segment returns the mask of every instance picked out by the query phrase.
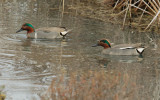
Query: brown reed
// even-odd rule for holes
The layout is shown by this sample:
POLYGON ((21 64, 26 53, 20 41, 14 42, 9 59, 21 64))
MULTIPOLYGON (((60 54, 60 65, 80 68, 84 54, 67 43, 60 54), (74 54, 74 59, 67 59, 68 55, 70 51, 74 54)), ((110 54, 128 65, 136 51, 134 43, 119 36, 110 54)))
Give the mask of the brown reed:
POLYGON ((66 75, 62 75, 58 77, 53 80, 51 85, 50 86, 48 93, 51 100, 124 100, 126 99, 133 100, 135 99, 133 95, 135 95, 138 88, 136 85, 127 73, 114 73, 116 74, 106 72, 103 70, 99 71, 89 71, 85 73, 81 74, 77 73, 79 72, 74 72, 69 75, 65 76, 66 75))

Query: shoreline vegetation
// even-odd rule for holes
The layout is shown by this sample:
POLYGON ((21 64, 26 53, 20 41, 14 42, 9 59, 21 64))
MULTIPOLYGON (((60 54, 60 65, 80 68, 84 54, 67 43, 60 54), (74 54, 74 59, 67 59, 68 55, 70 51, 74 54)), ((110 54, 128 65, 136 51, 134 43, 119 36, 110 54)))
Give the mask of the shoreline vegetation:
POLYGON ((135 80, 127 73, 116 72, 110 73, 103 70, 98 70, 100 71, 87 71, 82 74, 79 74, 79 72, 73 72, 69 74, 62 74, 53 79, 53 80, 48 90, 48 94, 42 97, 43 99, 44 100, 48 100, 49 97, 52 100, 111 100, 126 100, 124 99, 134 100, 139 99, 138 93, 137 95, 136 93, 143 87, 141 87, 136 84, 136 80, 135 80))
POLYGON ((158 32, 159 30, 160 9, 160 1, 158 0, 75 0, 71 0, 71 3, 67 4, 67 7, 66 7, 64 6, 65 2, 65 0, 61 0, 62 8, 64 12, 68 11, 68 13, 72 13, 76 16, 80 15, 85 17, 97 19, 102 21, 109 22, 122 25, 122 30, 125 26, 129 26, 132 28, 139 29, 137 30, 141 32, 150 31, 154 31, 158 32), (67 8, 67 11, 66 9, 67 8))

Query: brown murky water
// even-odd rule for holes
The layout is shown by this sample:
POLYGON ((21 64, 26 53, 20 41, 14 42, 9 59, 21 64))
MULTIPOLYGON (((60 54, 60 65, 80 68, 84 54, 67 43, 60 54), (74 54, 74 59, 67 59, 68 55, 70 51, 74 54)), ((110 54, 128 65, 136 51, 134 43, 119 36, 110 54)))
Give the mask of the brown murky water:
POLYGON ((137 86, 141 87, 141 89, 136 91, 134 99, 140 100, 144 100, 159 99, 160 73, 159 75, 160 61, 160 42, 159 35, 153 32, 144 34, 136 32, 126 29, 125 31, 121 30, 121 26, 113 25, 109 23, 105 23, 98 20, 90 19, 74 15, 74 14, 63 14, 57 9, 53 9, 59 7, 59 1, 45 0, 2 0, 0 6, 0 63, 0 85, 5 85, 6 100, 40 100, 40 96, 46 91, 51 83, 52 79, 58 75, 63 71, 69 73, 76 70, 82 71, 91 70, 96 70, 103 69, 110 73, 117 72, 126 73, 130 78, 129 80, 136 82, 137 86), (126 43, 135 43, 140 42, 145 44, 148 48, 144 53, 143 57, 125 57, 103 56, 99 53, 103 48, 99 47, 95 48, 91 47, 97 40, 103 38, 108 38, 111 42, 115 44, 126 43), (52 40, 42 40, 26 39, 26 34, 18 34, 14 33, 21 27, 21 25, 26 22, 34 23, 32 24, 37 28, 41 27, 52 26, 64 26, 68 28, 72 28, 73 30, 67 37, 65 40, 60 39, 52 40))

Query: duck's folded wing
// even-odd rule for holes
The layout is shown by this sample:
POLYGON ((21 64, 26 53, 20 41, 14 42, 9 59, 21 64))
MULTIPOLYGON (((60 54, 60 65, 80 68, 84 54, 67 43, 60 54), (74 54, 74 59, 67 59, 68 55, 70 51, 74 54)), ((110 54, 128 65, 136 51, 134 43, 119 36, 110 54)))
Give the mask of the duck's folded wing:
POLYGON ((136 43, 138 44, 122 44, 113 46, 113 48, 118 48, 123 50, 124 49, 131 49, 139 47, 143 46, 142 45, 141 43, 136 43))
POLYGON ((136 47, 121 47, 123 48, 118 48, 122 50, 127 49, 134 49, 136 47))
POLYGON ((30 34, 30 37, 33 38, 52 38, 50 39, 55 38, 61 38, 61 36, 56 32, 49 32, 39 31, 37 32, 36 32, 32 34, 30 34))
POLYGON ((55 32, 59 33, 64 31, 67 30, 63 27, 42 27, 44 28, 40 28, 35 31, 40 31, 49 32, 47 33, 51 32, 55 32))

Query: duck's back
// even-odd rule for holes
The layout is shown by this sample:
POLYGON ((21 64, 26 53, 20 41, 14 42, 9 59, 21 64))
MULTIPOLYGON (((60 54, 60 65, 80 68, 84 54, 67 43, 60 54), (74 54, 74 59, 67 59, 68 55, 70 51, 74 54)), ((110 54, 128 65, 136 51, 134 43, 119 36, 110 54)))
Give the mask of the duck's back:
POLYGON ((104 49, 102 52, 102 54, 115 55, 139 55, 139 54, 136 49, 132 48, 133 49, 124 49, 114 48, 110 48, 108 49, 104 49))
POLYGON ((65 27, 42 27, 44 28, 40 28, 35 31, 41 31, 49 33, 50 32, 55 32, 59 33, 65 31, 66 30, 65 27))
POLYGON ((124 44, 116 45, 111 48, 105 49, 102 51, 102 54, 115 55, 139 55, 139 54, 136 49, 141 46, 141 43, 137 43, 139 44, 124 44))
POLYGON ((62 32, 66 30, 65 28, 61 27, 45 27, 37 29, 36 28, 35 33, 31 34, 30 33, 30 37, 35 38, 61 38, 62 36, 61 37, 60 32, 62 32))
POLYGON ((142 45, 142 43, 138 43, 134 44, 121 44, 113 46, 112 48, 130 48, 128 47, 135 48, 143 46, 142 45))

